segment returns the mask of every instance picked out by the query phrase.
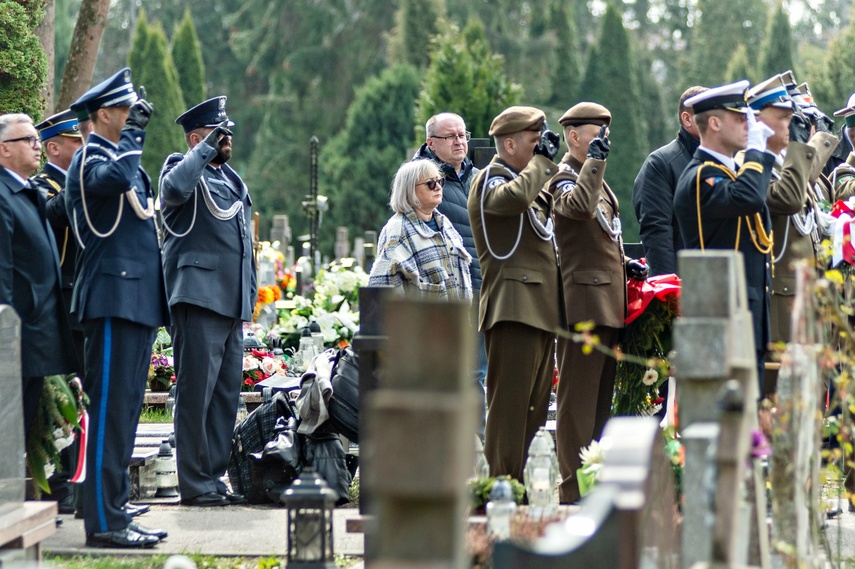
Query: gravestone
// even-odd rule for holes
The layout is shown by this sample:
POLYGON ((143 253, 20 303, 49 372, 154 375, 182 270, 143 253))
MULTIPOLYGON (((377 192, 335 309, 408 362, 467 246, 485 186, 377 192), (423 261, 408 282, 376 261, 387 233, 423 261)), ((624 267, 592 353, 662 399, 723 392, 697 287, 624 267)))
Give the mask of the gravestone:
POLYGON ((336 239, 334 245, 334 259, 340 259, 350 257, 349 233, 348 228, 344 226, 341 226, 336 229, 336 239))
POLYGON ((287 215, 274 215, 273 218, 270 234, 270 240, 272 243, 278 241, 279 243, 279 251, 284 253, 291 243, 292 233, 289 224, 289 219, 287 215))
POLYGON ((0 454, 3 458, 0 462, 0 514, 19 507, 25 496, 25 478, 22 386, 21 381, 20 322, 15 310, 10 305, 0 305, 0 434, 0 454))
POLYGON ((365 231, 363 237, 363 266, 366 272, 370 272, 372 266, 377 253, 377 240, 378 236, 376 231, 365 231))
POLYGON ((477 399, 471 382, 474 348, 466 304, 440 303, 392 298, 386 304, 385 325, 387 337, 378 389, 366 394, 365 439, 361 438, 362 456, 368 459, 361 466, 361 484, 371 494, 370 513, 373 517, 366 529, 373 543, 372 552, 366 544, 366 567, 380 569, 406 569, 425 568, 462 569, 471 565, 464 549, 465 515, 468 500, 465 483, 475 463, 470 444, 477 429, 477 399))

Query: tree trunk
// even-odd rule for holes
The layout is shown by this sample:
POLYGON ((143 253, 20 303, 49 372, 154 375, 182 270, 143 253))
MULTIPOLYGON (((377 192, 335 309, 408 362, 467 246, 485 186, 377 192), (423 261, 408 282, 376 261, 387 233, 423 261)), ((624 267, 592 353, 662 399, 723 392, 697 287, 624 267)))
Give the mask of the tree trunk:
POLYGON ((45 102, 45 107, 44 116, 49 116, 54 114, 54 85, 55 63, 55 0, 46 0, 45 5, 45 16, 41 23, 36 27, 35 32, 44 51, 47 64, 47 71, 44 83, 40 92, 45 102))
POLYGON ((91 82, 100 42, 107 23, 110 0, 83 0, 78 16, 73 36, 69 54, 55 108, 63 109, 67 108, 89 88, 91 82))

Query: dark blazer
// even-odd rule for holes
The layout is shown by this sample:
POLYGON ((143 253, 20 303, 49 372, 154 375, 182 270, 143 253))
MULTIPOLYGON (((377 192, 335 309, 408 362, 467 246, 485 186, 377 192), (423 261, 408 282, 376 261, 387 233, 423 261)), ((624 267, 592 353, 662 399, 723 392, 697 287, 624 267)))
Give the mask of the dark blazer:
POLYGON ((747 226, 749 218, 754 228, 756 221, 755 214, 759 214, 763 229, 767 233, 771 231, 771 221, 766 199, 775 157, 769 153, 752 150, 745 153, 745 162, 738 173, 730 171, 712 155, 699 148, 678 181, 674 202, 674 208, 685 247, 689 249, 712 249, 739 250, 743 255, 749 308, 753 318, 756 351, 765 352, 770 337, 769 322, 769 288, 771 283, 770 256, 756 249, 747 226), (700 210, 703 235, 699 234, 698 199, 700 197, 700 210))
POLYGON ((75 278, 71 311, 82 321, 99 318, 116 317, 147 326, 157 327, 169 323, 159 244, 153 217, 143 219, 135 213, 125 192, 132 189, 142 207, 146 207, 148 198, 153 198, 150 179, 139 165, 145 134, 142 130, 123 130, 118 146, 94 133, 90 135, 86 144, 77 151, 69 167, 66 188, 66 209, 82 249, 75 278), (89 218, 96 231, 111 234, 103 238, 95 234, 87 221, 82 199, 84 195, 89 218), (83 171, 84 188, 82 193, 79 181, 81 167, 83 171), (111 232, 121 207, 121 214, 115 231, 111 232))
POLYGON ((468 202, 468 210, 482 271, 482 282, 479 306, 479 329, 484 332, 500 321, 517 322, 552 333, 564 324, 563 312, 560 308, 560 279, 555 249, 551 239, 544 240, 536 234, 530 221, 528 211, 532 207, 542 223, 552 222, 552 196, 543 186, 557 170, 556 164, 543 156, 535 155, 524 169, 517 174, 497 156, 472 180, 468 202), (493 252, 504 257, 513 247, 519 231, 521 236, 516 252, 506 260, 497 259, 488 250, 484 235, 485 224, 493 252), (486 192, 482 205, 481 194, 487 175, 486 192))
POLYGON ((4 168, 0 166, 0 304, 10 304, 21 318, 21 361, 23 378, 73 372, 79 368, 74 351, 71 335, 59 285, 60 281, 59 260, 52 231, 45 217, 44 200, 37 190, 23 184, 4 168))
POLYGON ((652 152, 643 163, 634 183, 632 195, 632 202, 640 228, 640 236, 651 275, 677 273, 676 251, 684 248, 673 206, 674 194, 679 178, 700 143, 685 130, 681 128, 676 138, 668 144, 652 152))
POLYGON ((66 304, 70 307, 71 295, 75 266, 75 260, 78 248, 77 243, 70 226, 64 200, 65 194, 60 192, 65 188, 66 174, 53 164, 47 162, 39 173, 30 179, 30 183, 38 189, 45 201, 45 210, 47 219, 53 229, 57 247, 60 257, 60 266, 62 278, 61 283, 66 304))
POLYGON ((608 223, 619 216, 618 199, 603 179, 607 161, 588 159, 582 165, 567 152, 561 162, 562 170, 551 179, 548 187, 553 196, 557 241, 563 280, 564 301, 568 326, 591 320, 597 325, 623 329, 626 312, 626 281, 622 243, 619 237, 614 241, 598 222, 597 208, 608 223))
POLYGON ((481 286, 481 270, 468 212, 467 205, 471 182, 479 171, 467 157, 464 160, 460 177, 452 166, 441 161, 425 143, 414 155, 413 160, 422 159, 428 159, 437 163, 445 179, 442 202, 436 209, 447 218, 461 237, 465 248, 472 258, 469 268, 472 281, 472 287, 476 298, 481 286))
POLYGON ((246 321, 251 321, 257 293, 256 273, 250 229, 251 200, 246 186, 234 170, 225 164, 220 167, 227 180, 207 164, 217 151, 205 143, 200 143, 184 155, 176 153, 169 156, 163 167, 159 184, 164 216, 163 239, 163 268, 166 281, 169 306, 185 302, 203 307, 225 316, 246 321), (205 195, 206 190, 218 209, 227 210, 237 203, 243 203, 242 209, 229 220, 217 219, 206 204, 205 195))

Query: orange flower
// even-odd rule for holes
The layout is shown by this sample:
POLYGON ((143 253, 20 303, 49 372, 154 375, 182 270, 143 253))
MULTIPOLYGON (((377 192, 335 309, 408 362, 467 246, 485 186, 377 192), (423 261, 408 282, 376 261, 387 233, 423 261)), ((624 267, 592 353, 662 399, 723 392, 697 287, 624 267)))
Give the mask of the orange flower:
POLYGON ((258 299, 259 303, 264 304, 268 304, 274 300, 274 292, 272 291, 270 286, 263 286, 258 288, 258 299))

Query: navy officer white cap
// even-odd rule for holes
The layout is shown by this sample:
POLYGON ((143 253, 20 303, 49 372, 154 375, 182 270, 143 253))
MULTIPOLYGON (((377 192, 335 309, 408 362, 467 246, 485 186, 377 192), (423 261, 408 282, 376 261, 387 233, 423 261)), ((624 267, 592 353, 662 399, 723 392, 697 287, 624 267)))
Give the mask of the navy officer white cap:
POLYGON ((719 86, 709 89, 690 98, 685 101, 685 106, 691 108, 695 114, 714 109, 722 109, 745 114, 751 112, 745 100, 745 95, 750 83, 746 80, 742 80, 734 83, 719 86))

